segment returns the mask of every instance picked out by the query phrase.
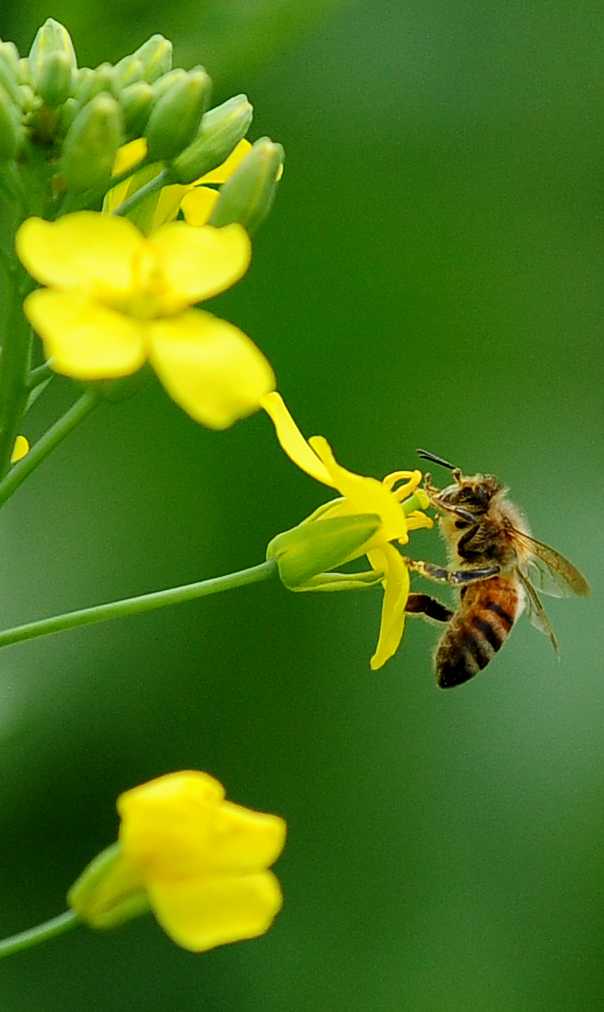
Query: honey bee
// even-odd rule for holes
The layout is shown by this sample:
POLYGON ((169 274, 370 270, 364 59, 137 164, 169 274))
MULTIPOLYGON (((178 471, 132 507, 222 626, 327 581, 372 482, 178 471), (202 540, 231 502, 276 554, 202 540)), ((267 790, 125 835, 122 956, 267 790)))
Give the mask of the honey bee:
POLYGON ((515 622, 525 610, 533 625, 548 636, 557 653, 558 644, 536 589, 554 596, 574 595, 585 596, 590 593, 589 585, 580 572, 558 552, 531 536, 522 515, 506 496, 506 489, 491 475, 464 476, 459 469, 432 454, 419 449, 419 456, 452 471, 454 483, 441 490, 432 486, 430 474, 425 475, 425 485, 431 504, 441 511, 438 524, 449 549, 451 570, 423 562, 406 560, 412 569, 429 578, 449 583, 460 588, 460 603, 454 613, 427 594, 410 594, 406 610, 449 624, 438 645, 435 660, 439 687, 448 688, 462 684, 485 668, 506 640, 515 622))

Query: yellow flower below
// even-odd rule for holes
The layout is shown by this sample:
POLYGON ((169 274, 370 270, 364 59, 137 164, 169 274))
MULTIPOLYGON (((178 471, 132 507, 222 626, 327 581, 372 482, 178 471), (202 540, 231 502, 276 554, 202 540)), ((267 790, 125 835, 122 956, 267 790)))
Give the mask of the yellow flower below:
POLYGON ((192 306, 227 289, 246 272, 252 252, 248 235, 240 225, 195 228, 182 221, 162 226, 148 239, 127 219, 84 210, 50 223, 38 218, 27 219, 17 233, 17 252, 26 269, 47 288, 32 292, 25 300, 24 312, 43 340, 46 354, 56 371, 79 380, 101 380, 126 376, 138 371, 148 359, 170 396, 197 421, 220 430, 258 409, 261 397, 274 388, 274 375, 268 362, 249 338, 235 326, 192 306))
POLYGON ((201 952, 226 943, 256 937, 267 931, 283 902, 277 878, 268 869, 282 852, 286 829, 284 820, 277 816, 256 812, 226 801, 224 787, 209 775, 193 770, 166 775, 120 795, 117 806, 121 819, 118 847, 110 848, 106 862, 94 861, 70 890, 69 902, 92 927, 109 927, 143 911, 142 894, 166 933, 179 945, 191 951, 201 952), (112 907, 119 914, 111 920, 112 907))
MULTIPOLYGON (((380 630, 377 648, 371 660, 372 669, 379 669, 396 652, 403 634, 406 604, 410 585, 408 568, 392 542, 407 544, 409 530, 433 526, 433 521, 421 511, 428 505, 427 496, 418 486, 422 478, 421 471, 399 471, 387 476, 382 482, 350 472, 337 463, 327 441, 322 437, 312 437, 306 442, 278 393, 274 391, 262 397, 261 404, 273 421, 279 441, 290 459, 315 479, 338 490, 342 496, 321 508, 307 523, 317 523, 339 517, 374 516, 379 522, 378 528, 356 553, 344 561, 366 554, 374 572, 381 574, 384 593, 380 630), (401 480, 406 483, 396 487, 401 480)), ((328 589, 336 589, 331 582, 328 589)))

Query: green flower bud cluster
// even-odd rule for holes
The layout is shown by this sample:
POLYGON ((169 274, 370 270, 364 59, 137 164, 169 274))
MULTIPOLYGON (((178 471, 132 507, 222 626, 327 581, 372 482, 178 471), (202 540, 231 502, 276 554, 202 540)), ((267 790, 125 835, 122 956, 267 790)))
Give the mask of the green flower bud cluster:
MULTIPOLYGON (((211 80, 203 67, 172 69, 172 43, 158 34, 115 64, 103 63, 95 69, 78 66, 70 34, 60 23, 49 17, 37 33, 28 56, 22 59, 13 43, 0 41, 0 183, 4 191, 20 201, 22 216, 37 214, 50 219, 71 210, 101 207, 103 196, 117 180, 112 175, 118 150, 129 141, 144 137, 147 152, 143 162, 124 173, 122 177, 154 166, 147 178, 162 174, 161 182, 189 185, 224 162, 246 134, 252 120, 252 106, 242 94, 210 110, 211 80)), ((257 143, 224 186, 211 223, 220 225, 238 221, 251 231, 258 227, 270 208, 283 160, 282 148, 265 139, 257 143)))

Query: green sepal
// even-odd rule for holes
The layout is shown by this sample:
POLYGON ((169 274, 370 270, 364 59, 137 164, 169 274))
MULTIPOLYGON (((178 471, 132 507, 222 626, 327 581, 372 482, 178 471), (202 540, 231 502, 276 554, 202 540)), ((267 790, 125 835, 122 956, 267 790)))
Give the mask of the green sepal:
POLYGON ((70 35, 66 28, 53 18, 48 18, 44 24, 40 27, 34 39, 28 58, 33 79, 36 75, 38 62, 49 53, 54 52, 64 53, 68 59, 71 67, 75 69, 77 65, 76 55, 70 35))
POLYGON ((92 860, 69 890, 67 897, 68 905, 79 914, 88 925, 97 929, 111 929, 147 912, 150 908, 146 891, 137 873, 128 865, 123 856, 121 844, 115 843, 104 850, 92 860))
POLYGON ((47 53, 37 61, 32 81, 35 91, 43 101, 46 106, 54 109, 61 105, 71 96, 73 80, 73 68, 65 52, 56 51, 47 53))
POLYGON ((219 228, 237 221, 252 235, 267 217, 272 205, 278 180, 284 160, 284 152, 282 146, 271 141, 267 138, 262 138, 256 142, 231 177, 222 187, 219 199, 209 220, 210 224, 219 228))
MULTIPOLYGON (((281 580, 289 590, 303 590, 311 579, 358 556, 380 527, 380 517, 375 514, 357 514, 310 522, 304 522, 294 528, 279 534, 271 540, 267 548, 267 559, 276 559, 281 580)), ((355 573, 349 578, 354 579, 355 573)))
POLYGON ((141 61, 143 69, 143 79, 149 83, 152 83, 170 71, 172 67, 172 43, 160 34, 156 34, 151 37, 131 55, 141 61))
POLYGON ((381 583, 384 577, 382 572, 372 570, 356 573, 323 573, 309 579, 304 586, 289 588, 297 592, 323 592, 346 591, 371 588, 381 583))
POLYGON ((176 80, 154 105, 144 131, 148 146, 148 159, 152 161, 173 159, 189 145, 197 133, 201 120, 209 101, 211 86, 210 78, 203 68, 198 68, 189 72, 183 77, 176 80))
POLYGON ((171 164, 175 180, 180 183, 187 185, 221 165, 232 152, 241 139, 245 136, 253 118, 253 108, 245 95, 238 95, 211 110, 204 115, 197 135, 194 140, 171 164))
POLYGON ((115 157, 123 139, 121 111, 115 97, 104 92, 96 96, 77 113, 67 133, 63 147, 60 169, 68 188, 74 192, 79 193, 107 184, 110 179, 115 157))

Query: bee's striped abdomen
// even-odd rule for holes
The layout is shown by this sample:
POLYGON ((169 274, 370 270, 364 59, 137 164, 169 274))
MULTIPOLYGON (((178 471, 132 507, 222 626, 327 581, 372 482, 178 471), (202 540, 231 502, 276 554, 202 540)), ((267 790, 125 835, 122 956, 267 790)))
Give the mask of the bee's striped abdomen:
POLYGON ((468 680, 485 668, 504 642, 521 610, 522 599, 516 580, 509 577, 497 577, 468 585, 463 592, 459 608, 454 615, 437 649, 436 664, 439 686, 445 688, 457 686, 468 680))

